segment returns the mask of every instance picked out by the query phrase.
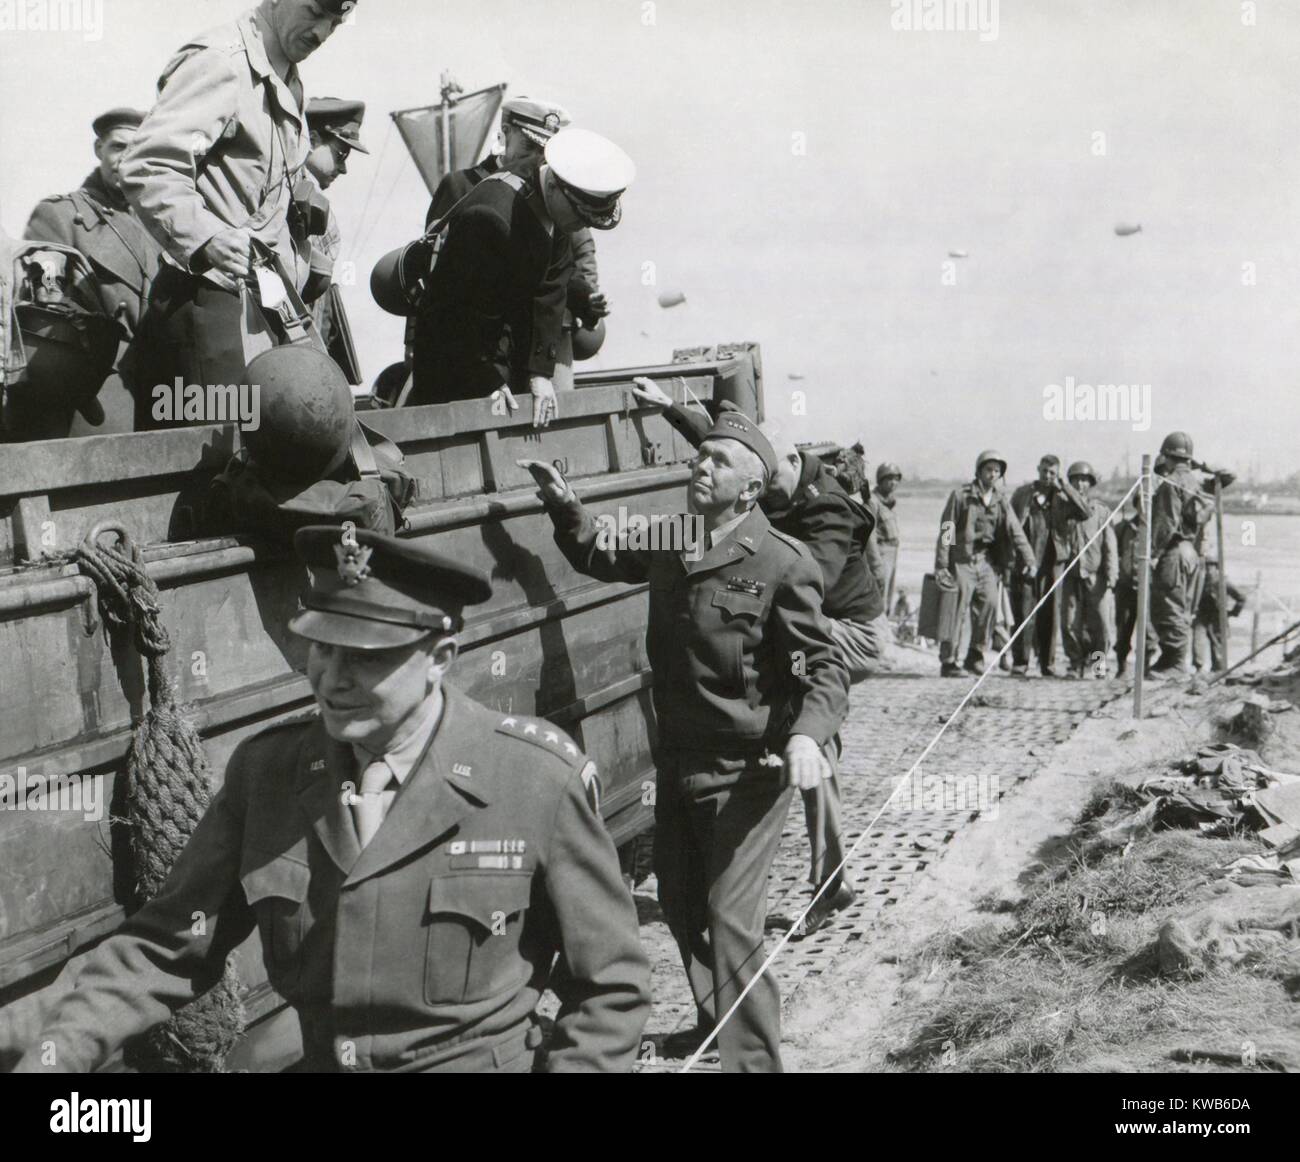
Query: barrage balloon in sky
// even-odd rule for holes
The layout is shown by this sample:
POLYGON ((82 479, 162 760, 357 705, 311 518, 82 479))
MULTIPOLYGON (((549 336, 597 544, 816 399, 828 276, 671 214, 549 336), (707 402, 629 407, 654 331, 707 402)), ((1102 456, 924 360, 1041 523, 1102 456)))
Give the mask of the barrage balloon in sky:
POLYGON ((1118 223, 1114 228, 1115 234, 1122 237, 1129 236, 1141 232, 1142 228, 1141 224, 1118 223))
POLYGON ((686 297, 683 292, 677 290, 672 291, 663 291, 658 296, 658 303, 661 308, 668 309, 685 303, 686 297))

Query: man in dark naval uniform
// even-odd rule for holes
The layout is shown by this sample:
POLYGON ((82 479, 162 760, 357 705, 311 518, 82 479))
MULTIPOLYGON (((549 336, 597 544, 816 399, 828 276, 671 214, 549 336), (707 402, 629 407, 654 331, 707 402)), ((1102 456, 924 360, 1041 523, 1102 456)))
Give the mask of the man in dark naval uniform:
POLYGON ((413 388, 407 404, 414 405, 496 396, 514 410, 514 392, 532 392, 535 424, 542 428, 559 416, 553 381, 574 259, 569 235, 580 228, 612 229, 621 218, 619 199, 634 177, 634 166, 623 150, 596 134, 575 128, 556 133, 537 162, 488 174, 454 207, 413 326, 413 388))
POLYGON ((116 320, 123 330, 114 372, 101 388, 88 416, 73 412, 67 436, 92 435, 133 431, 134 407, 132 392, 133 342, 160 260, 161 249, 132 211, 121 189, 119 162, 145 114, 137 110, 123 107, 108 110, 93 121, 94 151, 98 165, 77 190, 40 201, 26 225, 25 238, 74 247, 88 259, 98 279, 103 314, 116 320))
POLYGON ((219 979, 228 954, 257 927, 270 984, 298 1011, 306 1069, 314 1071, 528 1072, 542 1039, 534 1008, 548 985, 561 1001, 545 1064, 549 1072, 630 1070, 649 1009, 648 968, 613 844, 596 809, 595 768, 568 737, 547 723, 490 711, 443 682, 457 652, 462 606, 487 600, 491 584, 482 572, 411 543, 363 530, 320 525, 299 531, 294 545, 312 573, 310 590, 290 629, 311 642, 307 672, 321 715, 271 728, 239 745, 223 782, 161 893, 91 954, 72 991, 55 1006, 39 1042, 20 1062, 21 1071, 80 1072, 99 1066, 127 1038, 157 1024, 219 979))
MULTIPOLYGON (((754 977, 763 958, 767 881, 794 789, 811 789, 831 773, 823 751, 838 730, 847 708, 848 674, 821 610, 822 574, 807 547, 773 527, 757 502, 777 468, 777 455, 754 421, 740 412, 722 413, 700 446, 688 493, 692 514, 707 535, 700 555, 662 544, 639 547, 626 538, 612 545, 552 465, 523 460, 538 482, 555 527, 555 540, 575 569, 603 581, 649 582, 649 613, 646 637, 658 731, 654 859, 661 905, 683 959, 703 1033, 716 1026, 754 977)), ((780 994, 773 976, 764 974, 716 1034, 723 1070, 729 1072, 780 1072, 780 994)))

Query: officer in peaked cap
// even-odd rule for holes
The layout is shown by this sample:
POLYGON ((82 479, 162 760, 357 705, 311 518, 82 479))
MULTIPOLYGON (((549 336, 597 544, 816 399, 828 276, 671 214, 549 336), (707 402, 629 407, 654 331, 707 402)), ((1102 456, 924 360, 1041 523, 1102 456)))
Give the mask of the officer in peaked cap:
POLYGON ((54 1055, 35 1049, 20 1062, 20 1070, 82 1072, 95 1068, 125 1040, 163 1020, 218 978, 228 954, 257 928, 269 982, 298 1012, 306 1071, 526 1072, 533 1068, 541 1039, 534 1008, 547 986, 561 998, 547 1071, 629 1071, 649 1008, 648 968, 612 841, 591 801, 595 769, 569 737, 546 722, 490 711, 443 681, 456 656, 462 610, 491 596, 489 578, 472 566, 407 541, 345 526, 312 526, 294 536, 311 581, 292 630, 311 643, 306 671, 321 715, 269 728, 239 745, 224 780, 162 892, 90 955, 73 991, 61 999, 37 1043, 53 1041, 54 1055), (210 917, 202 934, 195 934, 194 914, 210 917))
POLYGON ((26 239, 51 242, 75 248, 88 259, 97 279, 101 313, 117 323, 121 334, 113 372, 79 414, 66 408, 58 414, 48 404, 40 431, 31 434, 43 438, 105 434, 132 431, 135 421, 134 386, 137 351, 134 337, 159 267, 161 249, 129 206, 121 188, 120 161, 145 115, 138 109, 116 106, 93 119, 95 167, 77 189, 42 200, 35 208, 24 231, 26 239))
POLYGON ((635 164, 621 148, 598 134, 585 129, 570 128, 556 134, 546 145, 543 187, 547 194, 548 209, 552 204, 551 186, 555 187, 581 223, 593 229, 606 230, 614 228, 621 219, 620 197, 634 180, 635 164))
POLYGON ((831 773, 822 751, 836 734, 847 708, 849 675, 822 611, 823 577, 809 549, 771 523, 758 502, 778 469, 778 456, 759 426, 743 412, 722 412, 703 438, 688 491, 690 515, 705 537, 694 553, 670 544, 603 543, 596 521, 550 464, 522 460, 537 481, 555 528, 555 541, 573 568, 600 581, 650 584, 646 639, 658 725, 655 857, 661 905, 680 952, 696 1003, 701 1035, 710 1032, 738 1000, 738 1007, 716 1034, 723 1070, 730 1072, 780 1071, 780 994, 772 977, 754 978, 763 955, 766 884, 795 787, 812 790, 831 773))
MULTIPOLYGON (((555 134, 570 125, 572 119, 565 108, 555 103, 520 96, 503 101, 501 108, 501 122, 503 131, 516 130, 539 148, 544 148, 555 134)), ((507 146, 505 159, 507 164, 516 159, 509 156, 510 150, 507 146)))
MULTIPOLYGON (((349 330, 341 297, 329 293, 336 265, 342 252, 342 235, 336 214, 330 205, 323 232, 307 234, 310 274, 303 288, 303 300, 312 306, 313 319, 326 349, 354 383, 359 381, 359 369, 353 365, 349 330)), ((309 150, 305 162, 306 169, 321 190, 328 190, 336 180, 348 172, 348 157, 354 149, 368 155, 369 151, 360 141, 360 129, 365 113, 365 102, 328 97, 309 99, 304 114, 309 128, 309 150)), ((305 224, 311 217, 309 212, 297 219, 305 224)))
POLYGON ((311 98, 307 103, 305 113, 310 135, 311 151, 306 158, 306 166, 323 190, 328 188, 336 178, 346 173, 348 156, 354 149, 368 155, 369 151, 360 140, 360 130, 365 112, 364 101, 330 98, 311 98))

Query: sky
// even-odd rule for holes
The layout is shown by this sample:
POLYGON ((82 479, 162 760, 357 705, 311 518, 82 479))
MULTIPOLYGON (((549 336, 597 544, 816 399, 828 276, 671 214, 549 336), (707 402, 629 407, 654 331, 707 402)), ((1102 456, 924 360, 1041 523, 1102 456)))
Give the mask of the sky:
MULTIPOLYGON (((301 67, 307 93, 365 99, 363 138, 371 148, 330 191, 356 279, 343 289, 367 378, 401 355, 402 323, 373 305, 367 283, 375 260, 420 232, 429 197, 391 122, 389 111, 435 102, 443 68, 468 91, 506 81, 510 93, 548 97, 631 153, 639 168, 618 229, 598 237, 602 286, 612 303, 608 343, 591 368, 668 362, 675 347, 752 339, 762 345, 767 411, 799 439, 864 440, 869 461, 898 460, 908 475, 965 476, 982 448, 1001 449, 1013 480, 1030 478, 1040 453, 1092 460, 1103 475, 1156 449, 1165 431, 1187 429, 1203 457, 1268 479, 1300 470, 1296 337, 1300 332, 1300 7, 1286 0, 982 0, 984 30, 906 28, 904 17, 930 0, 402 0, 360 0, 354 18, 301 67), (1131 385, 1149 427, 1129 417, 1047 412, 1046 397, 1068 383, 1131 385), (685 293, 683 306, 660 309, 662 291, 685 293), (1141 225, 1141 232, 1119 237, 1116 224, 1141 225)), ((241 0, 87 0, 87 31, 5 30, 5 12, 47 0, 0 0, 0 225, 16 236, 38 198, 76 186, 92 166, 90 119, 112 104, 149 104, 161 68, 189 35, 239 15, 241 0)))

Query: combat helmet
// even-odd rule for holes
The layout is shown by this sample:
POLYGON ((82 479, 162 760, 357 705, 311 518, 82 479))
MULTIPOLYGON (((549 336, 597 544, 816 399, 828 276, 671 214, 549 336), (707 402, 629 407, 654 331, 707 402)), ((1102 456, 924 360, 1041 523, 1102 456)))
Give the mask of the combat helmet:
POLYGON ((342 464, 350 449, 355 420, 352 394, 340 367, 327 355, 311 346, 291 344, 275 347, 256 356, 247 366, 245 382, 260 385, 260 422, 256 428, 241 432, 241 438, 261 470, 285 484, 306 486, 326 478, 342 464))
POLYGON ((1005 477, 1008 465, 1006 460, 999 451, 991 449, 986 449, 980 453, 976 460, 975 471, 977 477, 980 470, 985 463, 991 461, 998 463, 1001 467, 1002 475, 1005 477))
POLYGON ((1089 479, 1092 485, 1097 485, 1097 475, 1090 462, 1080 460, 1070 464, 1066 478, 1072 481, 1078 478, 1085 477, 1089 479))
POLYGON ((1183 431, 1174 431, 1165 437, 1160 449, 1160 455, 1166 458, 1172 458, 1184 460, 1190 460, 1193 455, 1193 443, 1189 434, 1183 431))

